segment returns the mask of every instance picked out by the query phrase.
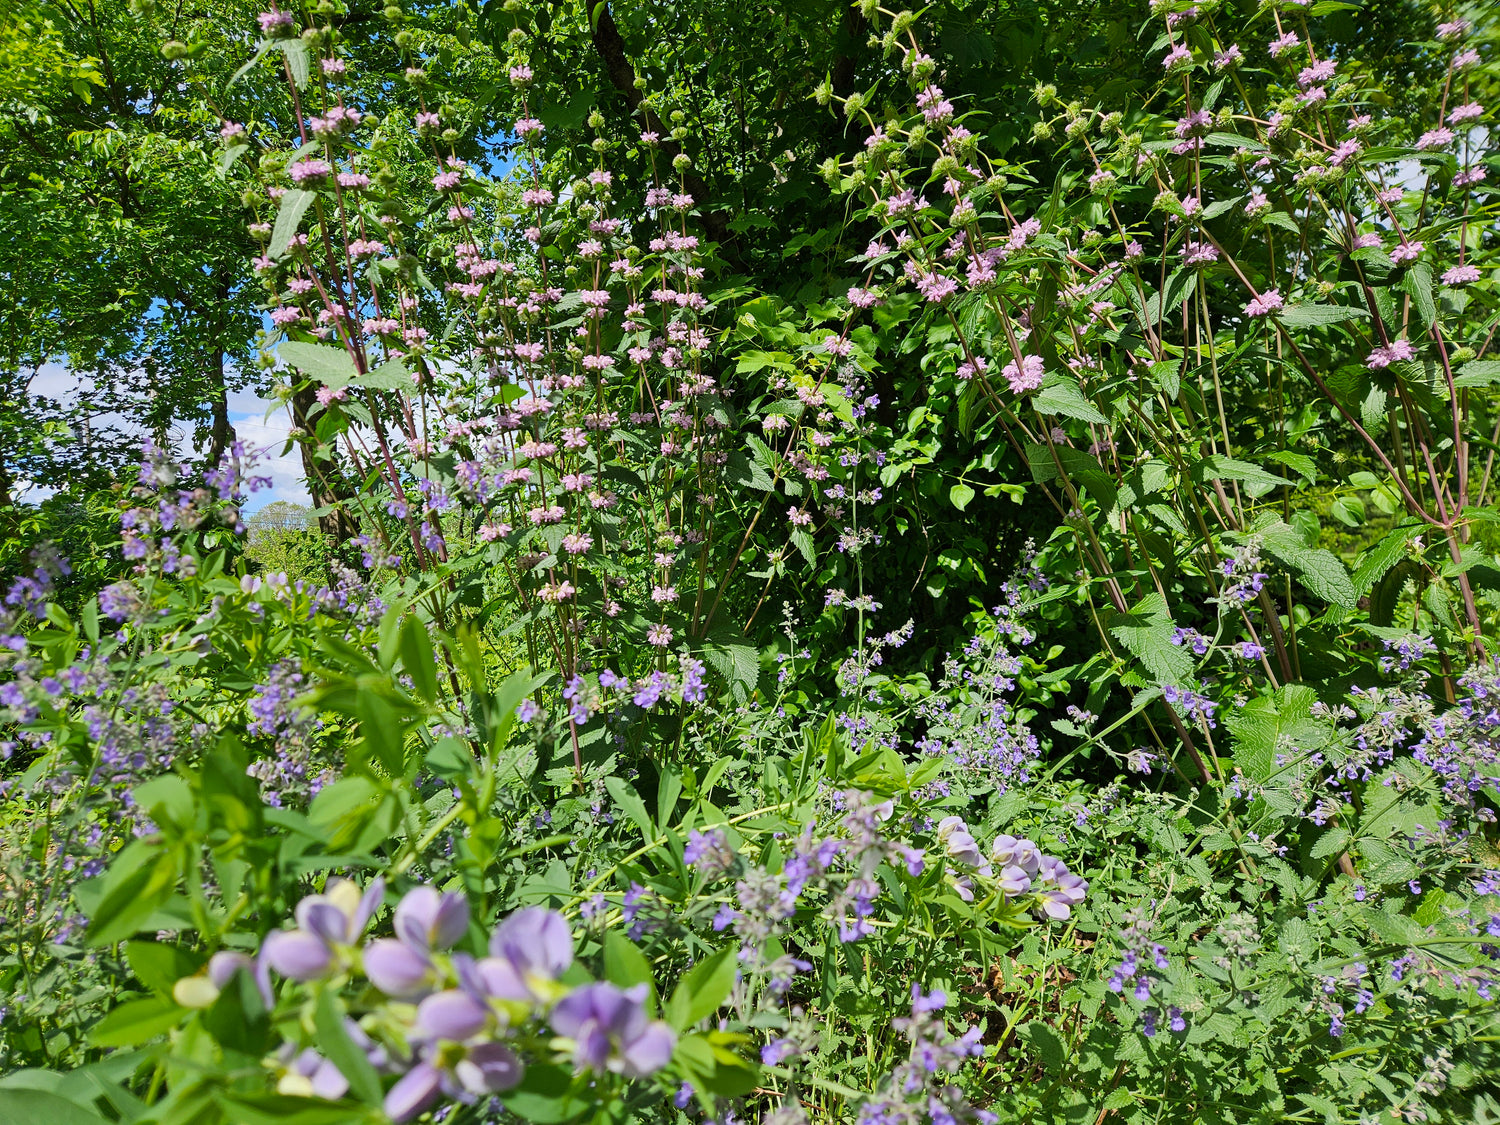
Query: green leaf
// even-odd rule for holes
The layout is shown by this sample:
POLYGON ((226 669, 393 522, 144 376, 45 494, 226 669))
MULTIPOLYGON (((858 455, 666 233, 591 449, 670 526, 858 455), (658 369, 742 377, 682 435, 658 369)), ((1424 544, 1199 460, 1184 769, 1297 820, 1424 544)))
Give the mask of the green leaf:
POLYGON ((1286 230, 1295 235, 1299 234, 1300 230, 1293 218, 1284 212, 1274 210, 1263 215, 1263 222, 1286 230))
MULTIPOLYGON (((487 700, 483 709, 486 724, 483 732, 490 757, 495 758, 505 746, 516 721, 516 710, 520 703, 539 687, 545 684, 550 677, 546 675, 536 676, 529 666, 511 674, 487 700)), ((514 766, 516 759, 513 754, 506 765, 514 766)))
POLYGON ((1160 593, 1152 592, 1144 598, 1127 614, 1114 613, 1107 620, 1108 631, 1143 665, 1152 680, 1177 685, 1191 675, 1194 666, 1191 654, 1184 646, 1174 645, 1171 640, 1175 625, 1164 599, 1160 593))
POLYGON ((967 484, 960 482, 950 487, 949 498, 953 506, 960 511, 964 511, 976 494, 975 490, 967 484))
POLYGON ((108 1047, 126 1047, 139 1045, 176 1027, 188 1011, 166 997, 150 997, 124 1003, 110 1012, 90 1029, 89 1040, 93 1045, 108 1047))
POLYGON ((195 974, 202 965, 202 958, 169 943, 152 941, 132 941, 125 944, 126 958, 137 979, 153 991, 169 997, 178 979, 195 974))
POLYGON ((1181 382, 1181 362, 1174 361, 1163 361, 1151 364, 1149 369, 1152 377, 1168 400, 1176 402, 1180 392, 1181 382))
POLYGON ((1370 592, 1375 583, 1406 555, 1406 545, 1420 529, 1417 525, 1394 528, 1364 555, 1352 578, 1352 585, 1356 596, 1362 597, 1370 592))
POLYGON ((229 147, 220 154, 218 165, 221 176, 225 175, 233 165, 245 152, 249 151, 249 145, 243 144, 239 144, 229 147))
POLYGON ((625 989, 642 983, 648 987, 647 1011, 651 1017, 655 1017, 657 1003, 655 981, 648 961, 640 949, 621 932, 613 929, 606 932, 603 944, 605 979, 625 989))
POLYGON ((1067 1067, 1068 1053, 1064 1041, 1054 1029, 1040 1020, 1032 1020, 1018 1028, 1018 1035, 1041 1060, 1045 1069, 1053 1075, 1062 1075, 1067 1067))
POLYGON ((7 1116, 5 1091, 41 1092, 70 1102, 93 1113, 99 1099, 104 1098, 119 1114, 119 1121, 127 1125, 142 1116, 147 1108, 141 1100, 122 1088, 118 1083, 127 1080, 141 1060, 135 1052, 117 1051, 99 1062, 67 1071, 58 1071, 30 1068, 14 1071, 0 1079, 0 1121, 9 1122, 15 1120, 7 1116))
POLYGON ((559 1125, 577 1118, 593 1106, 593 1100, 586 1093, 574 1090, 574 1083, 568 1072, 557 1066, 548 1064, 531 1064, 526 1070, 521 1082, 513 1089, 499 1095, 500 1100, 520 1121, 546 1125, 559 1125))
POLYGON ((1285 307, 1278 315, 1282 324, 1288 327, 1312 327, 1339 323, 1354 319, 1367 318, 1369 314, 1367 310, 1350 305, 1340 305, 1309 303, 1300 303, 1285 307))
POLYGON ((789 537, 791 542, 809 565, 816 565, 816 558, 814 541, 805 528, 795 527, 791 530, 789 537))
POLYGON ((92 911, 86 940, 93 946, 107 945, 131 937, 145 926, 146 921, 172 896, 177 880, 176 858, 154 841, 140 840, 129 845, 115 856, 108 871, 96 884, 103 892, 92 911))
POLYGON ((351 381, 357 386, 382 390, 410 390, 413 385, 411 375, 400 357, 389 360, 361 376, 356 377, 351 381))
POLYGON ((225 85, 226 91, 234 86, 258 64, 266 55, 272 47, 272 41, 262 40, 258 46, 256 53, 246 62, 238 68, 225 85))
POLYGON ((146 811, 157 824, 167 823, 182 828, 191 827, 195 818, 195 805, 192 791, 185 780, 175 775, 163 775, 137 786, 132 792, 132 796, 137 805, 146 811))
POLYGON ((327 386, 335 389, 345 386, 355 379, 357 371, 353 360, 344 348, 326 345, 312 344, 295 341, 286 341, 279 345, 277 351, 280 358, 303 373, 327 386))
POLYGON ((605 786, 617 804, 641 832, 645 843, 650 844, 655 838, 654 824, 648 814, 643 801, 626 780, 614 775, 610 775, 604 779, 605 786))
POLYGON ((316 193, 294 188, 286 191, 279 202, 277 216, 267 254, 274 259, 279 259, 285 254, 293 237, 297 232, 304 214, 316 197, 316 193))
POLYGON ((1032 399, 1033 406, 1041 413, 1075 418, 1100 425, 1107 424, 1107 419, 1087 398, 1076 380, 1067 376, 1052 374, 1046 377, 1041 387, 1032 399))
POLYGON ((300 89, 305 89, 310 79, 310 70, 308 50, 305 42, 299 38, 274 40, 275 47, 283 53, 296 86, 300 89))
POLYGON ((1289 484, 1286 480, 1255 465, 1219 454, 1213 454, 1193 465, 1190 474, 1192 481, 1201 484, 1214 480, 1228 479, 1244 483, 1253 495, 1259 495, 1273 488, 1289 484))
POLYGON ((450 779, 469 776, 473 772, 474 758, 458 739, 446 736, 437 740, 432 749, 426 754, 424 761, 428 769, 438 776, 450 779))
POLYGON ((1299 533, 1287 524, 1278 522, 1260 533, 1263 545, 1270 554, 1294 571, 1308 589, 1324 600, 1347 609, 1355 609, 1358 599, 1356 589, 1341 561, 1331 551, 1308 547, 1299 533))
POLYGON ((406 619, 402 630, 399 649, 403 666, 412 679, 415 690, 428 704, 436 701, 438 682, 436 660, 432 643, 426 625, 414 615, 406 619))
POLYGON ((1266 151, 1265 146, 1257 140, 1226 132, 1211 132, 1204 139, 1206 144, 1234 147, 1259 152, 1266 151))
POLYGON ((1455 388, 1487 386, 1500 380, 1500 360, 1478 360, 1464 365, 1455 376, 1454 382, 1455 388))
POLYGON ((1312 859, 1322 859, 1342 853, 1347 849, 1350 839, 1350 834, 1345 828, 1333 827, 1321 834, 1310 853, 1312 859))
POLYGON ((729 682, 737 700, 746 699, 756 688, 760 675, 759 653, 755 646, 745 641, 730 631, 716 632, 709 637, 702 651, 705 661, 729 682))
POLYGON ((1412 264, 1407 270, 1397 287, 1411 296, 1416 311, 1420 319, 1420 326, 1424 331, 1436 321, 1436 305, 1433 295, 1433 279, 1430 266, 1425 262, 1418 261, 1412 264))
POLYGON ((349 1083, 351 1094, 368 1105, 379 1105, 382 1100, 382 1089, 379 1077, 364 1051, 357 1046, 346 1030, 342 1010, 332 989, 325 989, 319 998, 315 1018, 319 1049, 334 1065, 349 1083))
POLYGON ((732 947, 727 947, 716 952, 693 967, 682 979, 665 1006, 664 1017, 677 1031, 686 1031, 719 1009, 729 995, 734 983, 737 969, 736 950, 732 947))
POLYGON ((1316 692, 1303 685, 1287 685, 1272 695, 1252 699, 1245 706, 1228 710, 1223 717, 1233 740, 1234 764, 1253 780, 1264 781, 1277 769, 1276 756, 1281 737, 1307 751, 1315 750, 1326 744, 1329 736, 1329 725, 1311 717, 1311 710, 1318 698, 1316 692))
POLYGON ((368 1111, 327 1103, 314 1098, 285 1095, 251 1096, 240 1094, 221 1093, 218 1098, 226 1119, 234 1125, 366 1125, 370 1119, 368 1111))
POLYGON ((1317 478, 1316 463, 1311 457, 1289 451, 1273 451, 1264 455, 1269 459, 1285 465, 1290 468, 1300 476, 1310 485, 1315 485, 1317 478))
POLYGON ((20 1088, 0 1088, 0 1121, 17 1125, 108 1125, 108 1120, 93 1109, 48 1091, 20 1088))
POLYGON ((1040 443, 1028 443, 1025 447, 1025 455, 1034 480, 1042 484, 1059 477, 1059 463, 1072 481, 1084 488, 1106 513, 1117 505, 1118 493, 1112 479, 1095 457, 1069 445, 1048 446, 1040 443))
POLYGON ((1386 425, 1388 395, 1384 389, 1372 384, 1368 392, 1360 403, 1359 410, 1361 424, 1369 431, 1378 431, 1386 425))
POLYGON ((725 481, 738 488, 751 488, 761 491, 772 491, 775 487, 775 481, 771 473, 758 458, 753 458, 745 452, 736 450, 731 452, 723 470, 725 481))

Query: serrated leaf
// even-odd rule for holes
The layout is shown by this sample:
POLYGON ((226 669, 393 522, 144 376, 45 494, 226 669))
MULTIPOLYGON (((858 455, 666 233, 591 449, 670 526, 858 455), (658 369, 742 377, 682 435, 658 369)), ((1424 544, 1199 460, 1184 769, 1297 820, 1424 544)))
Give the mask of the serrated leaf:
POLYGON ((1040 484, 1059 478, 1058 463, 1074 483, 1080 485, 1091 494, 1105 512, 1115 508, 1118 501, 1117 490, 1112 480, 1095 457, 1069 445, 1048 446, 1040 443, 1028 443, 1025 447, 1027 462, 1034 479, 1040 484))
POLYGON ((1144 667, 1153 681, 1173 684, 1180 683, 1192 673, 1193 663, 1190 653, 1182 646, 1172 644, 1171 640, 1175 625, 1164 598, 1158 592, 1151 592, 1126 614, 1113 614, 1108 620, 1109 631, 1144 667))
POLYGON ((705 661, 729 682, 737 696, 746 696, 754 690, 759 680, 760 671, 758 650, 752 645, 734 636, 730 633, 719 635, 711 635, 702 651, 705 661))
POLYGON ((1181 364, 1176 360, 1156 362, 1150 365, 1149 369, 1152 377, 1167 398, 1175 402, 1180 392, 1181 384, 1180 372, 1181 364))
POLYGON ((1046 1071, 1054 1075, 1062 1075, 1068 1061, 1068 1053, 1064 1042, 1055 1029, 1040 1020, 1032 1020, 1018 1028, 1018 1035, 1040 1059, 1046 1071))
POLYGON ((274 40, 275 46, 284 56, 296 86, 300 89, 306 88, 310 78, 309 56, 306 43, 300 38, 274 40))
POLYGON ((1386 424, 1388 395, 1385 390, 1377 386, 1372 385, 1360 404, 1359 408, 1361 424, 1369 431, 1380 431, 1386 424))
POLYGON ((1190 471, 1191 480, 1199 484, 1214 480, 1234 480, 1245 484, 1252 495, 1258 495, 1272 488, 1287 485, 1288 481, 1256 465, 1219 454, 1213 454, 1194 464, 1190 471))
POLYGON ((1464 365, 1455 376, 1454 383, 1456 388, 1487 386, 1500 380, 1500 360, 1478 360, 1464 365))
POLYGON ((1032 405, 1041 413, 1074 418, 1100 425, 1107 424, 1107 419, 1087 398, 1076 380, 1070 377, 1053 374, 1047 377, 1033 398, 1032 405))
POLYGON ((1276 756, 1282 737, 1306 750, 1315 750, 1326 744, 1330 729, 1328 723, 1311 717, 1311 710, 1318 698, 1316 692, 1303 685, 1286 685, 1271 695, 1252 699, 1244 706, 1226 711, 1224 719, 1231 735, 1235 765, 1253 780, 1264 781, 1276 770, 1276 756))
POLYGON ((1307 922, 1302 918, 1293 916, 1283 924, 1278 944, 1282 951, 1295 961, 1305 961, 1313 959, 1317 954, 1318 946, 1316 938, 1307 922))
POLYGON ((1346 850, 1350 839, 1350 834, 1346 829, 1335 827, 1329 829, 1322 834, 1312 848, 1310 854, 1313 859, 1321 859, 1339 854, 1346 850))
POLYGON ((789 539, 809 565, 815 565, 816 559, 814 545, 811 535, 803 528, 792 528, 789 539))
POLYGON ((413 385, 411 375, 400 358, 393 358, 361 376, 352 379, 353 385, 380 390, 409 390, 413 385))
POLYGON ((1240 148, 1260 152, 1266 151, 1265 146, 1257 140, 1235 134, 1223 132, 1211 132, 1204 139, 1206 144, 1240 148))
POLYGON ((1333 324, 1368 317, 1368 311, 1351 305, 1339 305, 1312 303, 1299 303, 1285 307, 1277 316, 1282 324, 1288 327, 1309 327, 1333 324))
POLYGON ((285 341, 278 346, 277 355, 285 362, 326 386, 336 389, 347 385, 355 378, 357 373, 354 362, 346 350, 341 347, 292 341, 285 341))
POLYGON ((1412 264, 1407 270, 1398 287, 1410 296, 1420 319, 1420 326, 1424 331, 1436 321, 1436 305, 1433 295, 1433 280, 1431 268, 1426 262, 1419 261, 1412 264))
POLYGON ((1358 597, 1354 585, 1341 561, 1331 551, 1308 547, 1299 533, 1288 525, 1278 522, 1260 532, 1262 543, 1267 552, 1290 568, 1308 589, 1324 600, 1347 609, 1356 608, 1358 597))
POLYGON ((274 259, 279 259, 285 254, 300 225, 303 215, 316 197, 316 193, 294 188, 286 190, 279 202, 277 216, 267 254, 274 259))
POLYGON ((1421 529, 1417 526, 1397 527, 1387 534, 1366 553, 1352 577, 1352 585, 1356 596, 1361 597, 1369 593, 1375 583, 1406 555, 1406 547, 1411 538, 1421 529))
POLYGON ((1285 465, 1293 470, 1309 484, 1314 485, 1317 479, 1316 462, 1309 456, 1284 450, 1270 452, 1264 455, 1269 459, 1285 465))

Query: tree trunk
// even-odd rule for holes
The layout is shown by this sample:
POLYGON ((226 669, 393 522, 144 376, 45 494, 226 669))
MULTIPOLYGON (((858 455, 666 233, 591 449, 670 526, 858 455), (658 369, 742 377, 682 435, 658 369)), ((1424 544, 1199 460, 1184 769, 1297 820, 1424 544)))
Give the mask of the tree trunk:
POLYGON ((212 465, 217 465, 228 448, 235 442, 237 435, 229 417, 225 368, 226 354, 221 347, 217 351, 213 374, 215 381, 211 406, 211 426, 207 460, 212 465))

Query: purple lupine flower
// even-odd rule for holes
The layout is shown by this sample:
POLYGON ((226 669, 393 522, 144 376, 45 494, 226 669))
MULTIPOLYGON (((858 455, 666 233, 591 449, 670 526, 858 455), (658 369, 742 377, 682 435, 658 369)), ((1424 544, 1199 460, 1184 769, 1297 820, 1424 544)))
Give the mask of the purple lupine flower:
POLYGON ((464 894, 455 892, 441 893, 429 886, 422 885, 414 888, 406 894, 396 908, 393 923, 397 937, 412 949, 424 953, 448 948, 462 938, 469 926, 469 902, 464 894))
POLYGON ((515 912, 503 921, 491 936, 489 947, 491 956, 480 961, 475 968, 484 993, 497 999, 530 1000, 543 998, 552 983, 573 963, 573 939, 566 920, 559 914, 541 907, 529 907, 515 912))
POLYGON ((1071 873, 1062 861, 1054 857, 1044 856, 1041 861, 1040 868, 1035 885, 1039 908, 1047 917, 1056 920, 1065 920, 1070 917, 1072 906, 1082 901, 1087 891, 1088 883, 1078 875, 1071 873))
POLYGON ((341 947, 356 945, 384 893, 384 879, 376 878, 362 895, 357 885, 349 879, 330 879, 324 893, 306 896, 295 908, 296 929, 270 933, 263 942, 261 955, 269 966, 284 976, 301 981, 318 979, 334 971, 341 959, 341 947))
POLYGON ((644 983, 624 990, 606 982, 597 982, 574 990, 557 1003, 549 1017, 550 1024, 558 1035, 572 1040, 574 1061, 579 1070, 620 1073, 627 1077, 638 1078, 654 1073, 669 1063, 676 1044, 676 1034, 665 1022, 648 1020, 644 1004, 648 991, 644 983))
POLYGON ((326 1100, 335 1101, 341 1098, 347 1093, 349 1085, 347 1080, 334 1064, 310 1048, 297 1053, 290 1061, 285 1075, 278 1085, 283 1092, 309 1094, 326 1100))
POLYGON ((398 1125, 413 1120, 430 1106, 438 1097, 441 1085, 441 1077, 436 1067, 426 1062, 420 1062, 409 1071, 387 1092, 383 1105, 386 1114, 398 1125))
POLYGON ((487 1027, 491 1018, 491 1011, 469 992, 461 989, 449 989, 427 996, 418 1006, 413 1026, 416 1038, 426 1041, 440 1041, 463 1042, 476 1036, 487 1027))
POLYGON ((978 844, 968 829, 963 819, 957 816, 949 816, 938 823, 936 831, 937 838, 944 844, 947 856, 972 867, 986 866, 978 844))
POLYGON ((422 997, 430 990, 436 979, 434 966, 424 952, 413 948, 402 941, 391 939, 376 939, 365 948, 362 959, 365 974, 372 984, 383 993, 395 999, 413 1000, 422 997))

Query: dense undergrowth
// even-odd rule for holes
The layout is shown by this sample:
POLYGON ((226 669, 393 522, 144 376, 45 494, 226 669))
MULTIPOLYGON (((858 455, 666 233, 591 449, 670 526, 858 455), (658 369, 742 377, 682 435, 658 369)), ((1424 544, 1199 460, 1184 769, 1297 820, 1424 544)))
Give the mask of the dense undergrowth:
MULTIPOLYGON (((872 38, 864 65, 809 84, 814 121, 772 162, 734 154, 737 87, 642 70, 613 97, 567 95, 568 60, 582 34, 608 55, 615 16, 509 3, 476 9, 490 66, 458 67, 432 27, 394 5, 378 20, 328 0, 237 28, 257 97, 219 127, 222 175, 241 178, 267 321, 263 357, 296 421, 318 523, 247 543, 243 513, 265 481, 240 443, 205 469, 151 443, 108 499, 63 498, 13 524, 0 641, 5 941, 0 956, 0 1118, 65 1122, 704 1121, 861 1123, 1498 1120, 1500 573, 1492 496, 1495 422, 1491 25, 1403 8, 1407 45, 1373 61, 1348 3, 1157 4, 1110 47, 1133 68, 1077 92, 1038 82, 1024 105, 998 98, 942 19, 861 4, 825 32, 872 38), (786 231, 722 205, 724 180, 766 170, 786 231), (513 108, 504 137, 484 140, 465 113, 481 87, 513 108), (78 552, 43 541, 50 513, 66 515, 78 552), (775 196, 816 155, 820 188, 775 196)), ((208 44, 202 27, 163 48, 188 76, 208 44)))

